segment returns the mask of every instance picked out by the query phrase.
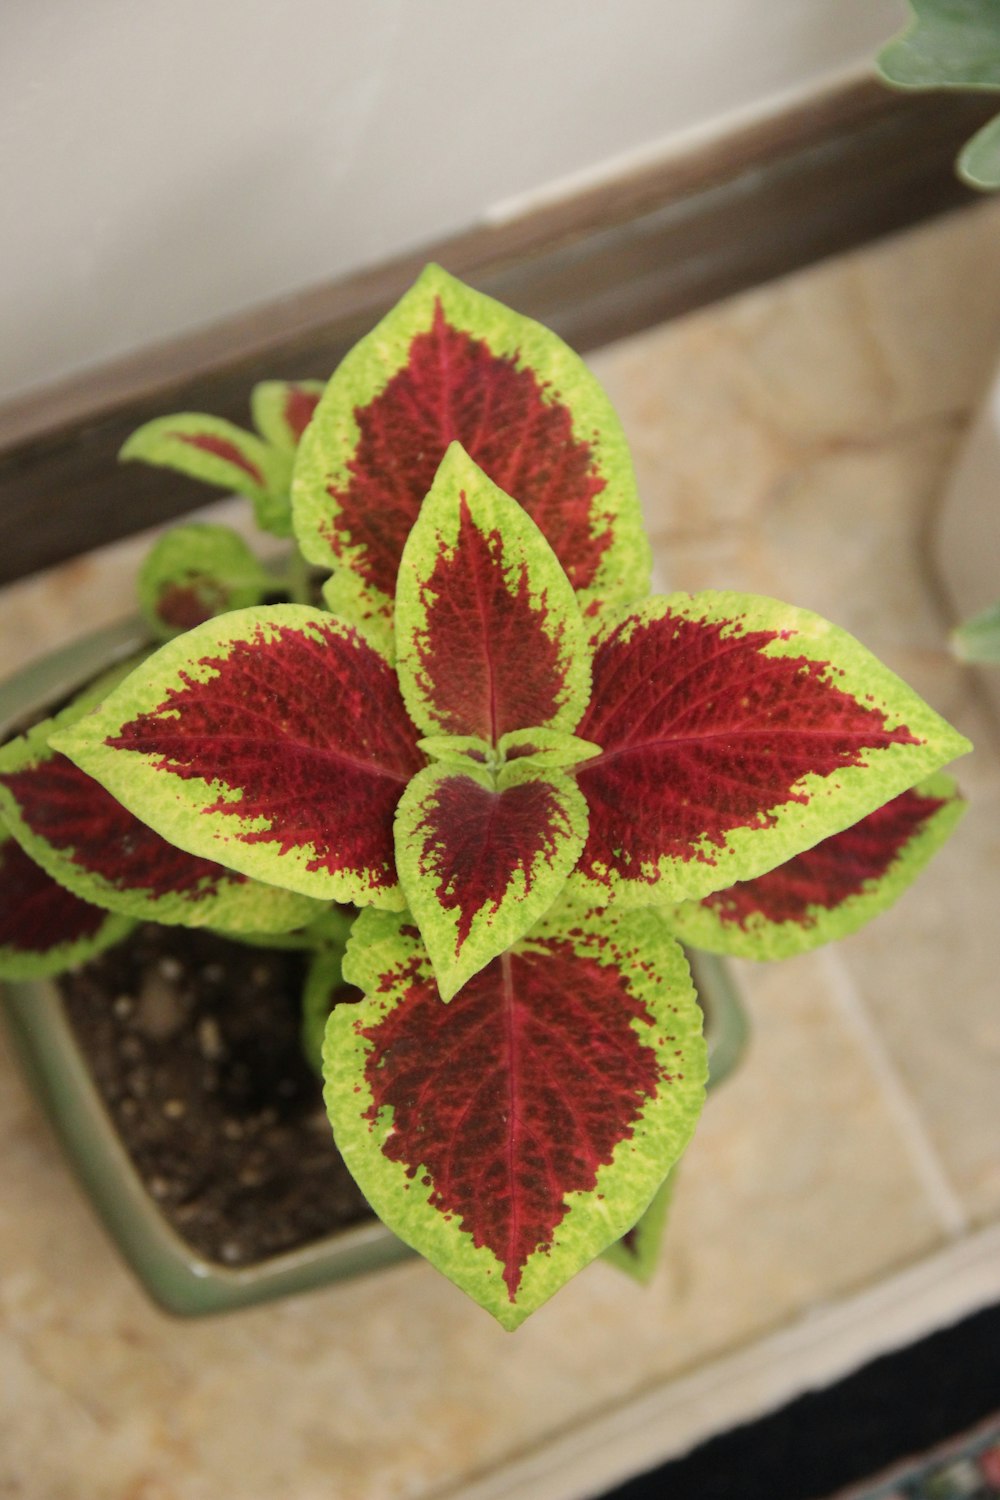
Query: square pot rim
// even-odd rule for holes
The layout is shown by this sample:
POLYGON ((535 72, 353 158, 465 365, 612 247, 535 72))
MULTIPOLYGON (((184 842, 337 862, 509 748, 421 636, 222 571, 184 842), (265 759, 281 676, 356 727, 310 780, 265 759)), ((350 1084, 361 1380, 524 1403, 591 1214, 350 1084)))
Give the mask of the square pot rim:
MULTIPOLYGON (((152 1298, 167 1312, 185 1317, 236 1309, 390 1266, 416 1254, 375 1217, 243 1267, 229 1267, 201 1255, 174 1230, 145 1186, 96 1087, 71 1028, 55 980, 31 980, 0 984, 0 1005, 21 1064, 75 1172, 117 1247, 152 1298)), ((79 689, 100 672, 149 646, 149 634, 141 617, 133 615, 54 650, 0 684, 0 743, 79 689)), ((709 997, 709 1087, 718 1085, 734 1068, 747 1042, 746 1019, 726 961, 716 954, 686 950, 699 998, 709 997)))

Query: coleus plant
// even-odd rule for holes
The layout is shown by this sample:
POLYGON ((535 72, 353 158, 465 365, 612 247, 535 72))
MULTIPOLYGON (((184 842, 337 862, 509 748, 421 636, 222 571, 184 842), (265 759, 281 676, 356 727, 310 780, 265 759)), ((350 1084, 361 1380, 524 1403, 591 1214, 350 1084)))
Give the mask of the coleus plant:
POLYGON ((332 1009, 322 1047, 328 1107, 338 1147, 378 1215, 511 1328, 596 1255, 663 1220, 671 1172, 699 1116, 707 1073, 700 1014, 681 942, 759 958, 797 953, 855 929, 894 899, 953 828, 963 805, 941 767, 969 745, 857 641, 813 614, 766 598, 715 592, 650 597, 649 558, 626 442, 604 394, 579 359, 551 333, 430 267, 385 320, 348 355, 323 392, 271 383, 254 404, 262 439, 199 415, 159 419, 132 439, 125 451, 270 498, 266 518, 289 516, 302 555, 327 575, 322 602, 260 602, 275 586, 241 545, 183 527, 146 573, 145 606, 164 645, 0 752, 0 808, 10 836, 0 849, 9 896, 0 941, 9 973, 51 972, 114 941, 140 916, 313 946, 307 1032, 316 1044, 317 997, 350 983, 362 997, 332 1009))

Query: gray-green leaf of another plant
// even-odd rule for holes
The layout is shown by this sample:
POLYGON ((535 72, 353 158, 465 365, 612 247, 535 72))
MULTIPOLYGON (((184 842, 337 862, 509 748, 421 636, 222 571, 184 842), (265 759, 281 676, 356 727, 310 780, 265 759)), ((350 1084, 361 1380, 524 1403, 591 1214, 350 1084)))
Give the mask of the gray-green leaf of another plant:
MULTIPOLYGON (((907 30, 882 50, 875 61, 885 81, 904 89, 1000 90, 1000 3, 996 0, 909 0, 915 18, 907 30)), ((970 186, 987 191, 1000 187, 1000 116, 986 124, 964 147, 957 162, 958 173, 970 186)))

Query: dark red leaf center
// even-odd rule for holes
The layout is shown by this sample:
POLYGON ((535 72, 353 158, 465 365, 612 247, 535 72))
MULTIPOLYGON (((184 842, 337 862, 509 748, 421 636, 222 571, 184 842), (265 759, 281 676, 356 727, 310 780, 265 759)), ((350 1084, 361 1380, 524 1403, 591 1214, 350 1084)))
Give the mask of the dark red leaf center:
POLYGON ((195 900, 215 892, 222 880, 241 882, 244 878, 211 861, 191 855, 171 844, 126 810, 106 789, 63 755, 57 754, 39 764, 0 777, 17 801, 27 827, 58 851, 70 853, 74 864, 123 891, 148 891, 155 896, 182 895, 195 900))
POLYGON ((761 915, 775 923, 793 921, 810 927, 816 920, 808 915, 809 908, 833 909, 851 897, 861 893, 867 882, 882 877, 910 840, 944 803, 943 799, 924 797, 911 790, 903 793, 849 829, 826 839, 767 874, 706 897, 705 902, 722 920, 745 927, 752 916, 761 915))
POLYGON ((777 631, 733 631, 727 624, 670 615, 614 632, 599 648, 594 659, 592 700, 577 735, 602 745, 605 753, 580 767, 577 776, 590 810, 590 833, 580 866, 588 871, 597 865, 634 879, 643 878, 639 865, 666 857, 709 861, 733 829, 773 826, 778 809, 789 802, 807 803, 809 794, 794 788, 808 774, 827 776, 846 767, 865 764, 866 753, 893 745, 919 743, 905 726, 890 729, 881 710, 837 688, 832 664, 799 656, 764 656, 763 648, 778 637, 777 631))
POLYGON ((236 443, 215 434, 207 433, 193 434, 180 431, 174 431, 168 434, 183 443, 224 460, 244 471, 258 486, 266 487, 265 478, 258 468, 241 450, 236 443))
POLYGON ((4 900, 0 909, 0 948, 31 954, 45 954, 58 947, 75 943, 95 936, 108 914, 92 904, 83 901, 61 886, 36 865, 12 838, 0 847, 0 876, 3 882, 4 900))
POLYGON ((554 400, 529 368, 519 369, 513 357, 494 354, 487 343, 448 323, 439 301, 431 328, 413 339, 407 363, 369 404, 354 411, 361 438, 349 465, 351 480, 347 486, 329 490, 341 509, 332 526, 350 546, 363 548, 358 565, 364 579, 392 598, 403 546, 448 445, 457 440, 494 482, 527 510, 547 537, 576 589, 589 586, 612 539, 609 529, 592 535, 592 506, 607 483, 596 469, 590 444, 574 436, 569 407, 554 400))
POLYGON ((540 954, 513 951, 491 962, 445 1007, 432 980, 414 978, 406 1000, 364 1033, 372 1045, 365 1074, 373 1096, 370 1118, 387 1105, 393 1110, 393 1129, 383 1148, 388 1158, 405 1164, 411 1177, 424 1170, 433 1206, 447 1216, 457 1216, 477 1247, 488 1246, 501 1263, 509 1295, 513 1300, 529 1256, 548 1247, 567 1210, 568 1193, 593 1190, 599 1168, 610 1162, 617 1144, 630 1137, 644 1104, 664 1081, 655 1052, 641 1041, 631 1021, 649 1017, 616 969, 578 955, 569 944, 551 941, 540 954))

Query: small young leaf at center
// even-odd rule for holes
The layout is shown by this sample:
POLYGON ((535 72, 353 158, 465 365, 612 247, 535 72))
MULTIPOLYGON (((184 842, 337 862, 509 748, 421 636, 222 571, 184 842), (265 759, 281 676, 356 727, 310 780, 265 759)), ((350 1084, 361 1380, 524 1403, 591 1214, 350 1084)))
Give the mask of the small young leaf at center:
POLYGON ((430 766, 413 779, 403 795, 396 816, 396 856, 400 882, 433 962, 442 998, 448 1001, 476 971, 525 934, 556 900, 580 854, 586 834, 587 810, 583 797, 571 779, 556 772, 546 777, 529 765, 512 764, 500 789, 487 772, 430 766))

